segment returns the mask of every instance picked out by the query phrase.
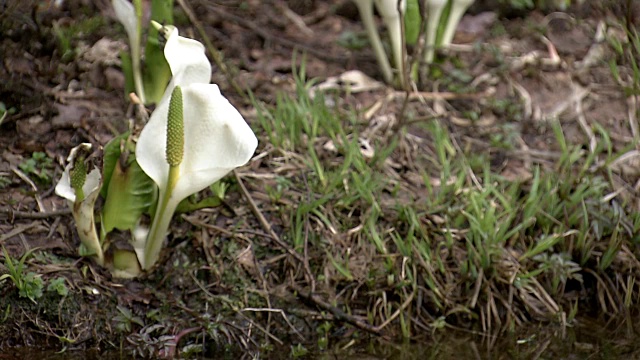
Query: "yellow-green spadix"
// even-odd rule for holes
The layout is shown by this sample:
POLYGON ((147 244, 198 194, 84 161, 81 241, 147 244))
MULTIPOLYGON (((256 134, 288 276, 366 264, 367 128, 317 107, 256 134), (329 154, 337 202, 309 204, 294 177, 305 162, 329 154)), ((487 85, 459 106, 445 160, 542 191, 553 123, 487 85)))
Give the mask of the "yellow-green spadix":
POLYGON ((203 189, 220 179, 235 168, 244 165, 252 156, 257 146, 257 138, 236 108, 221 94, 217 85, 210 83, 211 66, 204 52, 204 47, 197 41, 179 36, 178 29, 171 27, 164 52, 172 73, 172 79, 163 96, 140 135, 136 148, 136 159, 143 170, 152 178, 159 188, 158 206, 148 235, 144 241, 140 240, 134 247, 143 269, 148 269, 154 265, 157 260, 173 214, 178 203, 186 197, 203 189), (167 139, 172 136, 167 133, 172 94, 178 85, 181 89, 183 124, 183 153, 179 162, 168 158, 167 139), (171 166, 168 160, 174 162, 171 166))
POLYGON ((166 145, 166 159, 170 167, 177 167, 182 161, 184 153, 184 126, 183 111, 182 92, 180 86, 175 86, 172 93, 170 100, 168 112, 166 145))

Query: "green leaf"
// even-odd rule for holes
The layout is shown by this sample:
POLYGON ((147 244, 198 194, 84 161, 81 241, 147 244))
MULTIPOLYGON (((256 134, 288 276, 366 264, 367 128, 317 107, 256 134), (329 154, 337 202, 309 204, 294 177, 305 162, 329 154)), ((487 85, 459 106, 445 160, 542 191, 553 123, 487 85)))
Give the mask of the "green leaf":
POLYGON ((66 279, 63 277, 59 277, 52 280, 51 280, 47 288, 47 291, 53 292, 57 292, 59 296, 67 296, 69 291, 66 285, 66 279))
MULTIPOLYGON (((126 132, 116 137, 107 143, 104 149, 103 160, 103 172, 102 170, 103 184, 99 194, 106 199, 108 194, 108 189, 114 169, 120 158, 121 154, 121 143, 127 139, 130 133, 126 132)), ((129 149, 130 153, 135 149, 129 149)))
POLYGON ((40 276, 32 272, 30 272, 25 275, 23 286, 19 290, 19 296, 28 298, 35 303, 35 300, 42 297, 44 284, 40 276))
POLYGON ((145 55, 146 61, 146 66, 143 75, 143 81, 146 99, 147 104, 159 103, 171 77, 171 72, 163 52, 163 47, 159 45, 158 41, 150 38, 147 43, 145 55))
POLYGON ((113 253, 113 267, 112 274, 114 277, 125 278, 132 278, 137 276, 141 273, 141 269, 135 252, 127 250, 115 249, 113 253))
POLYGON ((406 44, 413 45, 417 42, 419 35, 421 27, 421 22, 422 22, 418 0, 407 0, 406 6, 406 10, 404 19, 405 33, 405 40, 406 44))
MULTIPOLYGON (((150 206, 154 203, 156 195, 156 186, 152 179, 148 177, 140 167, 137 162, 132 161, 128 167, 123 167, 121 161, 117 161, 111 176, 102 215, 102 234, 107 234, 115 228, 122 230, 131 230, 138 222, 142 214, 148 212, 150 206)), ((133 154, 129 156, 132 158, 133 154)))
POLYGON ((195 211, 200 209, 217 207, 222 205, 222 201, 219 197, 215 196, 211 196, 194 203, 188 197, 181 201, 177 207, 175 213, 186 213, 195 211))
POLYGON ((564 235, 560 234, 551 234, 537 241, 536 245, 520 256, 519 261, 522 261, 527 258, 530 258, 536 255, 549 250, 554 246, 561 240, 564 239, 564 235))
POLYGON ((348 268, 348 262, 344 265, 340 263, 333 257, 331 253, 327 252, 327 255, 332 264, 337 271, 348 280, 351 281, 353 280, 353 276, 348 268))
POLYGON ((437 46, 441 46, 444 33, 445 29, 446 28, 449 21, 449 16, 451 11, 452 1, 449 1, 443 10, 438 24, 436 39, 436 44, 437 46))
POLYGON ((125 96, 128 100, 128 94, 135 91, 135 85, 133 77, 133 69, 131 56, 128 51, 122 51, 120 54, 121 63, 121 67, 125 78, 125 96))
MULTIPOLYGON (((143 80, 147 105, 148 104, 158 103, 162 97, 171 77, 171 72, 167 62, 164 56, 164 46, 158 38, 158 31, 151 25, 148 32, 147 41, 145 52, 145 66, 143 74, 143 80)), ((173 0, 152 0, 152 12, 151 19, 163 25, 168 25, 173 24, 173 0)))

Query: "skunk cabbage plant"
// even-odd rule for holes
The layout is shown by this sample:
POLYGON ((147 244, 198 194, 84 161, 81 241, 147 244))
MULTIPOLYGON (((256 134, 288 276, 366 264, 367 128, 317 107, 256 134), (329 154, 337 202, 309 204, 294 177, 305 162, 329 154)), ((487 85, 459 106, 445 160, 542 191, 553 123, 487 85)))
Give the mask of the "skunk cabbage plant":
POLYGON ((167 38, 164 52, 173 76, 161 100, 141 133, 136 146, 136 159, 142 169, 159 187, 158 202, 149 233, 144 241, 137 241, 134 248, 143 269, 149 269, 156 263, 173 214, 180 201, 217 181, 234 169, 247 163, 257 147, 257 138, 236 108, 221 94, 217 85, 210 84, 211 66, 205 54, 203 45, 197 41, 179 36, 178 30, 172 26, 163 26, 153 23, 167 38))
POLYGON ((427 10, 428 11, 426 25, 426 48, 424 54, 424 59, 425 63, 429 64, 433 62, 435 52, 437 33, 442 13, 447 4, 447 0, 426 0, 427 10))
POLYGON ((231 171, 249 161, 257 146, 257 138, 236 108, 221 94, 217 85, 210 84, 211 66, 200 42, 180 36, 177 28, 152 22, 167 40, 164 49, 164 55, 172 73, 172 77, 148 122, 141 132, 133 149, 134 136, 126 132, 105 145, 103 163, 103 175, 97 168, 88 173, 87 158, 92 145, 82 144, 71 151, 64 173, 56 188, 56 193, 68 200, 82 244, 81 254, 95 256, 97 263, 109 268, 115 277, 134 277, 153 266, 157 261, 174 212, 182 200, 214 183, 231 171), (113 230, 130 233, 133 252, 128 248, 109 236, 113 230), (94 216, 94 205, 99 194, 106 198, 100 214, 101 230, 98 237, 94 216), (150 226, 145 225, 143 214, 152 215, 150 226))
POLYGON ((82 143, 72 149, 67 159, 67 164, 61 179, 55 187, 56 194, 66 199, 71 209, 81 243, 84 247, 84 251, 80 251, 82 255, 88 255, 95 256, 96 262, 100 265, 104 265, 104 256, 102 247, 96 231, 94 219, 94 206, 100 191, 102 182, 100 171, 97 167, 87 173, 87 157, 92 146, 88 143, 82 143))
POLYGON ((453 39, 457 27, 462 17, 468 8, 473 4, 475 0, 426 0, 428 15, 428 19, 426 29, 426 50, 424 54, 424 61, 428 64, 433 62, 436 47, 446 47, 450 45, 453 39), (438 40, 437 34, 440 25, 445 26, 442 35, 438 40), (450 5, 447 18, 443 18, 442 15, 448 3, 450 5))
MULTIPOLYGON (((419 0, 351 0, 356 4, 385 81, 391 84, 394 80, 394 69, 399 79, 398 83, 403 89, 408 89, 409 79, 405 68, 406 64, 404 57, 406 44, 415 44, 422 32, 425 36, 425 47, 421 63, 430 64, 434 61, 435 51, 438 47, 446 47, 450 45, 462 16, 475 0, 425 0, 421 2, 427 11, 427 20, 422 19, 419 0), (374 22, 373 9, 374 3, 385 24, 389 37, 391 52, 393 59, 393 68, 391 67, 374 22), (403 24, 404 26, 404 39, 403 36, 403 24)), ((420 61, 414 58, 411 73, 412 80, 417 78, 420 61)))
POLYGON ((393 81, 393 73, 376 27, 373 14, 373 0, 353 0, 358 8, 360 16, 368 36, 385 82, 390 83, 393 81))
POLYGON ((457 27, 464 14, 469 7, 473 4, 475 0, 451 0, 451 6, 445 29, 442 37, 441 46, 447 46, 451 44, 457 27))
MULTIPOLYGON (((129 40, 130 55, 125 52, 121 53, 122 67, 125 74, 127 91, 131 91, 131 79, 136 93, 142 104, 150 104, 157 103, 162 96, 171 76, 170 70, 164 57, 162 47, 163 39, 159 37, 155 28, 150 28, 147 33, 143 67, 141 62, 142 58, 142 40, 143 28, 142 24, 143 12, 143 0, 133 0, 133 4, 127 0, 111 0, 116 17, 126 30, 129 40)), ((151 0, 151 19, 167 24, 173 23, 173 0, 151 0)))
POLYGON ((406 0, 375 0, 375 4, 378 11, 382 17, 388 32, 391 45, 395 68, 398 72, 400 82, 403 88, 406 86, 406 73, 404 67, 403 51, 404 47, 402 36, 403 18, 406 7, 406 0))
POLYGON ((141 22, 142 13, 140 0, 137 1, 136 7, 127 0, 112 0, 112 5, 117 18, 124 27, 129 39, 129 46, 131 54, 131 60, 132 72, 136 94, 144 105, 146 101, 144 88, 142 79, 141 60, 141 37, 142 33, 141 22))

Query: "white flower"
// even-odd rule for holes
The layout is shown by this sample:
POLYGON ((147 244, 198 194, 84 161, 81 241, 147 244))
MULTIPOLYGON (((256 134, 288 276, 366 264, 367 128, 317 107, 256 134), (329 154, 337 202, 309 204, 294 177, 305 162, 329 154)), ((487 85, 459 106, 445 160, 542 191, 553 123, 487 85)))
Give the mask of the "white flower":
POLYGON ((462 17, 468 8, 473 4, 475 0, 451 0, 452 2, 448 20, 443 34, 441 46, 449 46, 452 42, 457 27, 462 17))
POLYGON ((405 87, 407 81, 405 77, 406 73, 404 69, 403 50, 404 46, 402 39, 403 16, 406 9, 406 0, 374 0, 377 9, 384 21, 388 31, 391 44, 395 67, 398 71, 402 86, 405 87), (398 10, 398 4, 400 7, 398 10))
POLYGON ((104 256, 96 230, 94 223, 94 206, 100 191, 101 183, 101 174, 99 169, 95 168, 87 174, 84 162, 84 158, 88 153, 91 148, 91 144, 87 143, 83 143, 73 148, 68 156, 65 170, 55 189, 56 194, 68 200, 69 207, 72 209, 72 214, 75 221, 79 237, 82 243, 86 248, 89 254, 96 256, 97 264, 104 265, 104 256), (75 177, 77 183, 72 186, 72 178, 75 177), (77 165, 76 173, 72 175, 73 170, 77 165))
POLYGON ((424 57, 425 63, 429 64, 433 62, 435 51, 437 30, 439 26, 441 16, 444 9, 447 4, 447 0, 426 0, 427 9, 428 13, 426 33, 426 47, 424 57))
POLYGON ((141 25, 135 9, 132 3, 127 0, 112 0, 112 5, 117 18, 124 27, 129 39, 132 69, 137 96, 138 96, 143 104, 145 103, 145 97, 144 88, 142 80, 140 60, 141 58, 141 25))
POLYGON ((157 261, 170 220, 179 202, 188 196, 205 188, 223 177, 235 168, 244 165, 252 156, 257 146, 257 138, 236 108, 221 94, 217 85, 210 84, 211 66, 204 52, 204 47, 197 41, 179 36, 178 30, 173 27, 165 27, 170 32, 165 46, 164 53, 173 75, 172 79, 162 99, 151 116, 150 120, 141 133, 136 148, 136 159, 142 169, 159 186, 159 201, 150 232, 145 245, 144 252, 136 251, 143 269, 148 269, 157 261), (182 88, 182 103, 184 123, 183 155, 180 163, 172 168, 167 161, 167 127, 170 99, 175 86, 182 88))
POLYGON ((117 18, 124 27, 126 31, 131 43, 140 43, 140 36, 138 30, 138 23, 136 13, 133 4, 126 0, 112 0, 112 5, 114 9, 115 14, 117 18))
POLYGON ((385 82, 391 83, 393 79, 393 75, 391 67, 378 33, 376 27, 373 14, 373 0, 353 0, 358 8, 360 15, 362 21, 369 38, 369 40, 383 75, 385 82))
POLYGON ((450 45, 453 39, 457 27, 462 17, 468 8, 472 5, 475 0, 451 0, 451 5, 448 18, 443 20, 441 19, 442 13, 448 1, 446 0, 427 0, 428 17, 426 45, 427 47, 424 59, 426 63, 432 63, 436 47, 446 47, 450 45), (445 21, 445 26, 440 43, 436 43, 436 33, 441 21, 445 21))

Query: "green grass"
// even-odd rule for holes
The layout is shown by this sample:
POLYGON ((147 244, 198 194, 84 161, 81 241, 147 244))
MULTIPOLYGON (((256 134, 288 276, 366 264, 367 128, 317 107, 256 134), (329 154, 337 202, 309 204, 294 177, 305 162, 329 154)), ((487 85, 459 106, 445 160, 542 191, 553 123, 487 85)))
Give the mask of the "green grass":
MULTIPOLYGON (((606 197, 617 190, 609 164, 634 145, 616 152, 605 129, 595 128, 600 140, 594 152, 585 151, 581 144, 569 144, 559 123, 552 124, 556 163, 533 163, 530 177, 517 180, 505 178, 493 168, 487 156, 470 147, 459 148, 460 136, 436 120, 418 124, 426 133, 415 154, 408 156, 409 140, 407 128, 382 133, 369 139, 376 153, 370 158, 361 149, 361 139, 372 127, 347 105, 327 106, 325 97, 310 98, 307 91, 313 82, 305 80, 303 67, 296 77, 296 94, 280 94, 273 108, 257 103, 259 124, 273 148, 265 161, 279 180, 264 185, 272 206, 264 205, 275 223, 285 230, 282 236, 295 251, 308 256, 312 280, 299 269, 305 264, 292 264, 293 279, 301 284, 318 283, 316 291, 326 294, 326 301, 346 311, 364 313, 372 324, 385 327, 407 337, 426 328, 439 329, 444 318, 445 324, 477 326, 486 331, 496 327, 510 327, 536 319, 555 320, 591 309, 594 303, 612 315, 637 300, 639 291, 635 276, 640 269, 633 261, 640 230, 640 218, 624 197, 606 197), (409 184, 403 176, 409 174, 412 169, 425 181, 409 184), (582 291, 583 301, 570 300, 569 292, 582 291), (276 206, 287 199, 294 206, 276 206)), ((504 139, 512 136, 515 129, 503 125, 504 139)))
POLYGON ((5 274, 0 275, 0 283, 7 279, 15 285, 19 292, 19 296, 27 298, 36 304, 36 300, 42 296, 44 284, 41 276, 33 272, 26 272, 25 260, 37 249, 32 249, 24 253, 24 255, 18 260, 12 259, 7 250, 2 245, 2 251, 4 258, 4 264, 7 271, 5 274))

